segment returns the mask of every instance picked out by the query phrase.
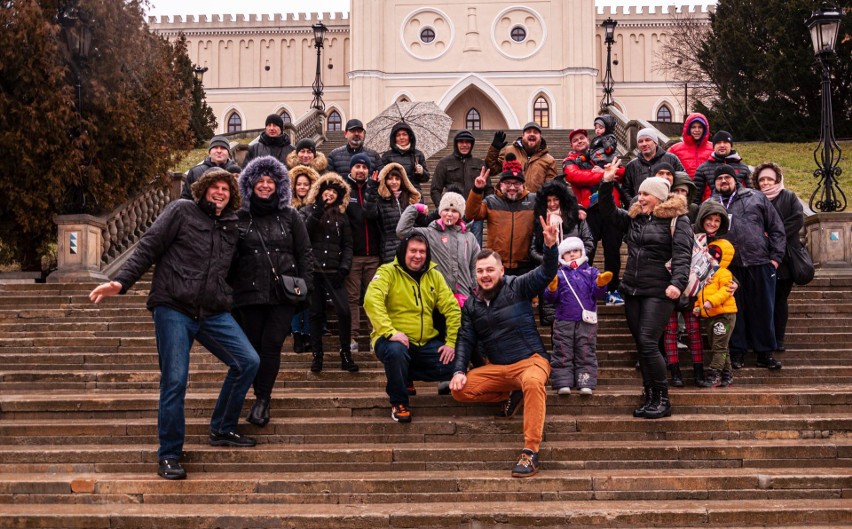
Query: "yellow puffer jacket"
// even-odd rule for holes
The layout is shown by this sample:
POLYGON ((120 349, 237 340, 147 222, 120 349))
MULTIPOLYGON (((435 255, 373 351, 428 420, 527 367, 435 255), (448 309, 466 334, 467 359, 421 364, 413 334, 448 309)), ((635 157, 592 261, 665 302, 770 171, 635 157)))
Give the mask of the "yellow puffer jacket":
POLYGON ((722 253, 719 263, 719 268, 715 273, 713 277, 698 294, 695 306, 701 309, 700 316, 705 318, 723 314, 737 314, 737 306, 734 296, 728 289, 728 284, 733 280, 733 275, 728 269, 735 252, 733 245, 725 239, 717 239, 708 246, 718 246, 722 253), (704 304, 708 300, 713 307, 709 310, 704 308, 704 304))

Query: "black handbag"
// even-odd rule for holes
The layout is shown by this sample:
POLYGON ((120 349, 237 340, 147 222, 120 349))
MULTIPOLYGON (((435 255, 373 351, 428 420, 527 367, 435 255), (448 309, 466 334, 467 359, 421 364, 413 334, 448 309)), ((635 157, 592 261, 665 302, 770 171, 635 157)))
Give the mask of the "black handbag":
POLYGON ((812 259, 804 245, 800 245, 796 248, 792 248, 788 245, 786 252, 786 260, 794 283, 801 286, 806 285, 812 281, 815 275, 815 268, 812 259))
MULTIPOLYGON (((262 248, 269 262, 271 268, 274 284, 274 291, 279 301, 286 301, 296 305, 304 304, 307 300, 308 296, 308 290, 306 282, 303 278, 295 276, 291 276, 283 274, 278 274, 267 249, 263 238, 258 228, 257 232, 262 248)), ((282 226, 282 232, 284 231, 282 226)))

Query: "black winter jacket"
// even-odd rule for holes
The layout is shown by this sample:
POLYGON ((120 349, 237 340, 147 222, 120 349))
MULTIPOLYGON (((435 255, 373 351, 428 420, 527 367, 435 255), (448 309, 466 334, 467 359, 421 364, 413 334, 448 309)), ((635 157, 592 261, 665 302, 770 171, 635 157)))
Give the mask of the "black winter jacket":
POLYGON ((353 255, 363 257, 367 256, 372 257, 381 256, 381 228, 376 216, 369 216, 367 212, 368 188, 372 181, 369 177, 366 181, 360 184, 347 175, 344 179, 349 186, 351 192, 346 210, 346 214, 349 219, 352 233, 353 245, 353 255))
MULTIPOLYGON (((482 159, 470 155, 464 156, 459 154, 456 147, 454 153, 439 160, 436 166, 430 190, 430 195, 433 203, 437 208, 444 193, 452 187, 457 188, 463 197, 467 197, 474 187, 474 183, 485 163, 482 159)), ((486 182, 484 197, 494 193, 490 175, 486 182)))
POLYGON ((688 281, 694 236, 686 212, 686 202, 679 197, 672 197, 656 206, 651 215, 642 214, 640 203, 634 203, 628 211, 615 207, 612 194, 613 182, 603 182, 600 187, 600 205, 602 215, 625 233, 628 250, 627 264, 618 289, 626 295, 666 298, 665 291, 670 284, 683 291, 688 281), (673 218, 677 218, 673 236, 671 227, 673 218), (671 272, 665 265, 671 259, 671 272))
POLYGON ((311 244, 302 218, 295 209, 289 207, 274 213, 260 216, 251 214, 245 210, 241 210, 238 214, 239 239, 237 252, 231 272, 231 283, 234 289, 233 296, 235 307, 278 304, 287 302, 276 297, 270 263, 263 251, 261 237, 278 274, 302 277, 306 281, 308 288, 312 289, 313 264, 310 258, 311 252, 311 244))
POLYGON ((621 187, 619 191, 621 199, 624 204, 631 204, 633 200, 638 194, 638 190, 642 182, 649 177, 654 176, 652 172, 652 167, 658 163, 665 162, 669 163, 674 167, 675 171, 685 171, 684 167, 676 155, 666 152, 658 146, 656 152, 650 161, 645 159, 641 153, 626 165, 621 187))
POLYGON ((283 164, 287 165, 287 156, 296 149, 291 143, 289 134, 285 132, 276 137, 269 137, 266 132, 262 132, 258 141, 250 146, 242 166, 246 166, 252 159, 264 156, 272 156, 278 160, 283 164))
MULTIPOLYGON (((397 235, 397 226, 403 211, 409 206, 420 202, 421 195, 406 176, 402 175, 401 189, 405 190, 397 198, 386 185, 386 178, 393 168, 400 169, 399 165, 388 165, 383 168, 379 176, 379 182, 370 180, 366 187, 366 200, 364 204, 366 217, 379 224, 379 229, 381 237, 381 248, 380 255, 382 264, 393 261, 401 239, 397 235)), ((424 216, 419 214, 414 226, 421 227, 429 224, 423 222, 424 216)))
POLYGON ((778 279, 783 280, 791 279, 791 273, 788 262, 787 256, 791 250, 796 250, 802 245, 801 242, 800 232, 804 223, 803 207, 797 195, 793 192, 784 188, 780 193, 771 203, 778 213, 783 224, 786 236, 786 246, 785 257, 778 269, 778 279))
POLYGON ((362 145, 361 147, 355 150, 351 149, 347 143, 331 151, 327 156, 328 162, 328 171, 337 173, 343 177, 348 178, 350 174, 350 161, 352 156, 359 153, 364 153, 369 157, 371 164, 371 172, 379 170, 381 165, 381 158, 377 152, 362 145))
POLYGON ((745 187, 750 187, 750 168, 742 160, 740 156, 736 151, 732 151, 729 155, 723 158, 718 156, 715 152, 710 156, 709 160, 704 162, 697 168, 694 176, 694 180, 697 190, 694 202, 699 204, 705 200, 711 195, 716 193, 715 184, 715 170, 722 165, 726 165, 731 166, 736 174, 736 181, 741 185, 745 187))
POLYGON ((561 228, 562 236, 558 243, 569 237, 576 237, 582 240, 587 254, 591 254, 594 248, 594 239, 586 221, 578 221, 579 206, 576 198, 565 183, 554 180, 543 185, 535 195, 533 231, 530 249, 530 258, 533 263, 538 264, 542 263, 543 249, 543 232, 539 218, 547 218, 547 202, 549 195, 557 196, 561 206, 561 215, 563 220, 561 228))
POLYGON ((785 255, 786 245, 786 235, 783 223, 778 213, 766 196, 756 190, 744 188, 738 185, 736 192, 730 199, 725 199, 716 194, 707 199, 718 201, 726 208, 730 220, 729 231, 723 238, 728 240, 735 247, 735 254, 730 267, 746 267, 766 265, 772 260, 781 263, 785 255))
POLYGON ((468 363, 477 351, 481 350, 490 363, 501 365, 509 365, 538 354, 549 360, 550 356, 545 347, 537 330, 531 300, 540 294, 556 274, 558 266, 557 246, 545 249, 543 264, 522 276, 504 276, 499 291, 491 301, 487 302, 477 293, 468 297, 462 309, 462 322, 457 336, 454 372, 466 372, 468 363))
POLYGON ((226 208, 219 217, 208 216, 196 203, 188 200, 177 200, 167 206, 153 224, 142 236, 134 252, 114 279, 122 284, 122 293, 126 292, 152 265, 156 264, 147 304, 149 311, 158 306, 167 306, 195 319, 202 319, 231 310, 231 289, 226 280, 239 237, 237 227, 237 216, 230 208, 226 208))
POLYGON ((409 179, 419 193, 421 191, 421 184, 427 182, 430 178, 430 173, 426 167, 426 163, 424 155, 420 150, 416 149, 416 138, 412 129, 406 123, 398 123, 391 129, 390 138, 390 149, 384 152, 381 156, 381 166, 380 170, 390 163, 398 163, 404 168, 409 179), (409 135, 410 140, 409 149, 402 151, 398 149, 395 144, 395 135, 400 130, 407 130, 409 135), (415 171, 415 168, 418 163, 423 167, 423 173, 418 175, 415 171))
POLYGON ((181 199, 194 200, 191 189, 191 185, 195 182, 208 170, 214 168, 223 168, 229 172, 239 174, 241 170, 240 166, 236 164, 233 160, 229 159, 222 166, 215 164, 208 156, 204 161, 189 169, 186 174, 180 197, 181 199))

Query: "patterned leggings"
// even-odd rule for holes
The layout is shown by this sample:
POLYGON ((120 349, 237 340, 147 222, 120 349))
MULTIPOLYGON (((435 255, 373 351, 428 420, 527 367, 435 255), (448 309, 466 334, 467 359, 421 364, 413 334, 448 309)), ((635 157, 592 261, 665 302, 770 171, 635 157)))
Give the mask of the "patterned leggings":
POLYGON ((667 365, 679 365, 677 342, 678 330, 678 314, 682 314, 684 319, 688 341, 689 349, 692 355, 693 363, 699 364, 703 363, 703 347, 700 330, 699 321, 699 317, 694 315, 691 310, 677 311, 673 311, 665 329, 664 336, 664 347, 667 365))

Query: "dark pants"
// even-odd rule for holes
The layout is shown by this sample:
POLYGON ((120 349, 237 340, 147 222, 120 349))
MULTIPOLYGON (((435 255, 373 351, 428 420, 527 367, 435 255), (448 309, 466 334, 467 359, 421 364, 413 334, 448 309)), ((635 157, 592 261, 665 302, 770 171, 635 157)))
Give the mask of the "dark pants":
POLYGON ((330 297, 338 318, 338 331, 341 347, 349 348, 351 336, 351 314, 349 309, 347 292, 343 284, 335 286, 327 274, 314 273, 314 289, 311 295, 310 317, 311 341, 312 350, 315 354, 323 352, 322 340, 323 336, 323 325, 325 320, 326 296, 330 297))
POLYGON ((774 318, 775 307, 776 271, 772 264, 747 267, 730 267, 730 270, 740 283, 735 293, 737 308, 737 321, 730 340, 730 351, 732 355, 742 357, 749 348, 759 354, 774 352, 776 348, 774 318))
POLYGON ((612 281, 607 285, 608 292, 614 292, 618 288, 620 280, 619 275, 621 264, 621 247, 623 239, 623 234, 615 225, 603 218, 598 207, 594 207, 587 210, 586 222, 592 234, 594 245, 592 252, 587 256, 590 264, 593 263, 598 242, 602 242, 604 254, 604 270, 613 273, 612 281))
POLYGON ((660 341, 675 305, 675 301, 667 299, 654 297, 625 295, 625 310, 628 326, 636 344, 644 385, 651 385, 662 387, 667 385, 666 361, 660 347, 660 341))
POLYGON ((254 393, 256 397, 270 398, 280 367, 282 346, 291 330, 291 321, 294 314, 295 306, 279 304, 277 305, 254 305, 241 307, 237 309, 239 324, 260 357, 260 366, 253 382, 254 393))
POLYGON ((421 346, 411 344, 408 349, 401 343, 380 337, 375 344, 375 353, 379 360, 383 363, 387 380, 386 389, 391 405, 409 405, 407 386, 408 381, 449 381, 453 373, 454 362, 443 364, 437 349, 445 343, 436 338, 421 346))
POLYGON ((736 325, 736 314, 721 314, 706 319, 706 331, 712 358, 709 368, 716 371, 726 370, 730 372, 732 367, 729 352, 728 354, 730 337, 736 325))
POLYGON ((794 283, 792 279, 779 279, 776 284, 774 322, 775 329, 776 347, 780 347, 785 341, 786 328, 789 316, 788 299, 793 287, 794 283))

